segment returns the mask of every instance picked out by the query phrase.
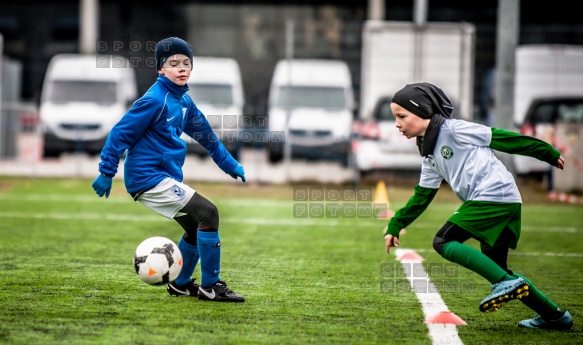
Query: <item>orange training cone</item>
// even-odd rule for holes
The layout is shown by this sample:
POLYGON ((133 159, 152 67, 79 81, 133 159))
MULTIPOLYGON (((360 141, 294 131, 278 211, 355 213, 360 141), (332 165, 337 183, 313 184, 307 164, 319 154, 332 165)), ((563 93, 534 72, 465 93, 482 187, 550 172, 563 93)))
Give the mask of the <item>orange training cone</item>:
POLYGON ((375 209, 379 209, 379 213, 377 214, 377 218, 382 219, 391 219, 395 212, 390 209, 390 202, 388 196, 387 189, 385 183, 381 179, 377 184, 373 200, 373 205, 375 209))
POLYGON ((424 322, 427 324, 446 324, 463 325, 467 325, 467 323, 462 319, 453 313, 449 311, 443 311, 445 312, 440 312, 437 314, 429 318, 424 322))
POLYGON ((423 262, 424 258, 421 256, 415 251, 411 250, 412 251, 403 251, 401 255, 398 256, 396 260, 398 261, 409 262, 423 262))

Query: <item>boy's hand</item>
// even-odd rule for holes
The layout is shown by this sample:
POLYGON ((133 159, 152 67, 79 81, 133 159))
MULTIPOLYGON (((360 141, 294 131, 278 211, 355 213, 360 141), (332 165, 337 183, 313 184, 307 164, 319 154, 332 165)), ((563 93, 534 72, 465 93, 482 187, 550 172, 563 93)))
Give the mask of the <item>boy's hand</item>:
POLYGON ((564 164, 565 162, 563 157, 561 156, 560 156, 554 166, 562 170, 564 169, 564 164))
POLYGON ((398 237, 389 234, 384 237, 386 242, 386 251, 388 255, 390 252, 390 248, 393 247, 398 247, 400 243, 398 237))
POLYGON ((237 179, 237 177, 241 177, 242 182, 246 182, 246 180, 243 166, 240 164, 237 165, 237 166, 230 175, 232 178, 237 179))
POLYGON ((96 193, 99 197, 103 197, 105 195, 107 199, 109 197, 112 185, 112 178, 108 176, 101 174, 93 181, 92 186, 96 193))

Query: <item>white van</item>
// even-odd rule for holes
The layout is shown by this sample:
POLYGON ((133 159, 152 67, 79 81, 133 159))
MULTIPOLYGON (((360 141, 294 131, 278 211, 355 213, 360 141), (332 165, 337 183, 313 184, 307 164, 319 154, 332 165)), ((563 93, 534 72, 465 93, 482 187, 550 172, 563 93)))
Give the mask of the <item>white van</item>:
MULTIPOLYGON (((238 160, 241 146, 239 132, 244 129, 243 118, 244 94, 240 69, 237 61, 231 58, 193 56, 193 69, 188 82, 189 89, 188 93, 198 107, 206 117, 217 135, 234 158, 238 160)), ((188 153, 195 153, 206 158, 207 154, 205 149, 193 139, 183 133, 182 138, 187 144, 188 153)))
POLYGON ((349 155, 351 128, 354 115, 354 96, 351 76, 347 63, 337 60, 295 59, 290 61, 284 60, 279 61, 275 68, 270 88, 268 108, 268 116, 270 139, 267 145, 270 162, 275 163, 282 159, 284 151, 284 141, 290 141, 292 152, 292 157, 301 157, 314 159, 337 160, 343 164, 347 164, 349 155), (285 134, 289 111, 289 132, 285 134), (283 140, 274 140, 278 138, 283 140))
POLYGON ((137 96, 137 85, 133 68, 128 59, 120 56, 104 55, 59 54, 53 57, 48 66, 43 85, 40 106, 40 117, 44 138, 43 157, 57 157, 63 152, 86 152, 93 155, 99 154, 111 129, 129 109, 137 96))

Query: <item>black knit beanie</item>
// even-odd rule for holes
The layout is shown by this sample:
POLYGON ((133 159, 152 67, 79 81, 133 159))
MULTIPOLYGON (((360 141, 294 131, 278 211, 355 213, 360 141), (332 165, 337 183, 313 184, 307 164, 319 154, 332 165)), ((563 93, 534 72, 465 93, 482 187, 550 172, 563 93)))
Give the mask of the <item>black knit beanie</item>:
MULTIPOLYGON (((155 49, 156 67, 159 71, 167 58, 172 56, 176 54, 182 54, 190 58, 191 62, 193 58, 191 46, 185 41, 179 38, 175 37, 170 37, 157 42, 155 49)), ((191 64, 191 70, 192 68, 192 62, 191 64)))
POLYGON ((432 118, 434 114, 440 114, 446 118, 450 118, 453 111, 453 105, 444 92, 438 87, 429 83, 423 82, 421 83, 407 84, 404 88, 400 90, 393 96, 392 101, 416 115, 422 118, 427 119, 432 118))

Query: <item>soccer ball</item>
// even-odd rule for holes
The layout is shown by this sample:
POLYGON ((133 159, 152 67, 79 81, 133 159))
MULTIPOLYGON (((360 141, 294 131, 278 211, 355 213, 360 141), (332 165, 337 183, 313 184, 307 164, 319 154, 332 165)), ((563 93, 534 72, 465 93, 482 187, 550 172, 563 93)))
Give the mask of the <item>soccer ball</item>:
POLYGON ((183 262, 182 255, 177 245, 171 240, 165 237, 156 236, 147 239, 140 243, 135 252, 133 261, 136 272, 140 279, 146 283, 152 285, 161 285, 169 283, 175 280, 178 276, 182 268, 183 262))

